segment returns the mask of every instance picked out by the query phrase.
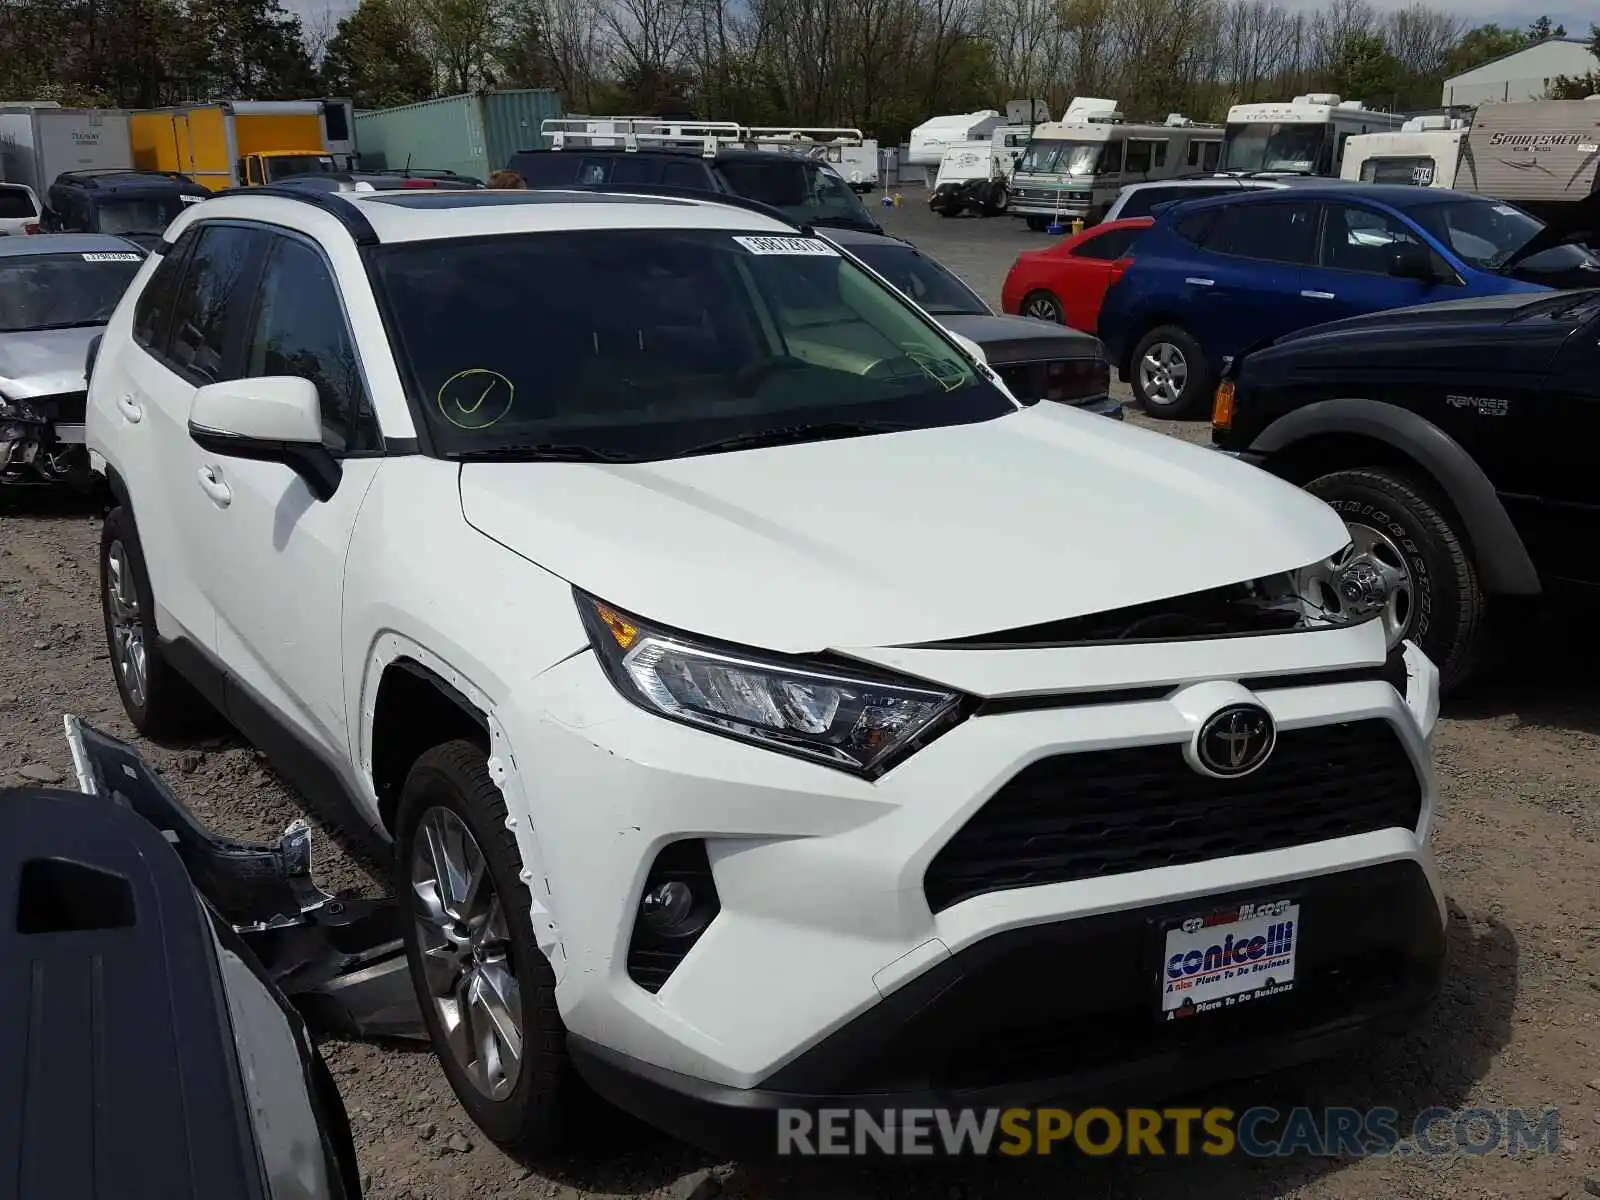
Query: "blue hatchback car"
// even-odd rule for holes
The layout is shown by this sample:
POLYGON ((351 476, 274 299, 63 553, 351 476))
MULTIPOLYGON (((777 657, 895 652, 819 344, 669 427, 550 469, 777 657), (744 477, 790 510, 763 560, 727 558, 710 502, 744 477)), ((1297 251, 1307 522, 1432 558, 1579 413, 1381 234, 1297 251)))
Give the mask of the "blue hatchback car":
POLYGON ((1109 356, 1147 413, 1168 418, 1192 417, 1207 410, 1223 360, 1297 329, 1359 314, 1445 300, 1600 284, 1600 257, 1568 241, 1566 228, 1547 225, 1512 205, 1468 193, 1409 186, 1339 184, 1240 194, 1175 205, 1161 211, 1102 305, 1098 329, 1109 356))

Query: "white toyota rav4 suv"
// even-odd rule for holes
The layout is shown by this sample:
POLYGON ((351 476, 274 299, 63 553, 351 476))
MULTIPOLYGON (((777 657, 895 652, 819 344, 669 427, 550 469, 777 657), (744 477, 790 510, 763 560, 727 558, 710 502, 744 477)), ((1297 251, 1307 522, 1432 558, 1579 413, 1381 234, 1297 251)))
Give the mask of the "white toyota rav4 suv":
POLYGON ((537 1149, 556 1140, 577 1081, 688 1137, 771 1136, 777 1108, 1043 1102, 1119 1081, 1155 1087, 1293 1063, 1406 1021, 1439 986, 1445 907, 1430 855, 1437 670, 1412 644, 1386 644, 1381 572, 1356 556, 1334 511, 1297 489, 1209 451, 1062 407, 1019 405, 975 355, 846 252, 739 201, 579 192, 298 193, 264 190, 209 200, 180 215, 115 312, 91 375, 87 441, 115 499, 101 546, 106 635, 126 711, 143 733, 173 733, 204 704, 219 710, 318 803, 343 802, 396 846, 397 885, 409 895, 408 955, 430 1034, 461 1103, 494 1140, 537 1149))

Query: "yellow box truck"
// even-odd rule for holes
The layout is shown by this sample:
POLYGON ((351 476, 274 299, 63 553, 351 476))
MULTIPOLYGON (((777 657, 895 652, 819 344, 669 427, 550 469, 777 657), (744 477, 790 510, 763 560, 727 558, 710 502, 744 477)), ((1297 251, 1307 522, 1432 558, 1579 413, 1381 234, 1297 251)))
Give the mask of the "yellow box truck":
POLYGON ((138 169, 181 172, 214 192, 233 186, 260 186, 290 175, 335 171, 335 160, 329 151, 323 105, 316 101, 241 101, 137 111, 129 114, 129 133, 134 164, 138 169))

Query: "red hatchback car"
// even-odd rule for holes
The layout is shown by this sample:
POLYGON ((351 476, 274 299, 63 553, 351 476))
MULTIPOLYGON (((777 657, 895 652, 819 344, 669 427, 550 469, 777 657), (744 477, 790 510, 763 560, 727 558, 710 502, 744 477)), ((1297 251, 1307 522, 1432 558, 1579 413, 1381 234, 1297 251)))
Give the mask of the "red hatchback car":
POLYGON ((1092 334, 1096 333, 1100 307, 1107 290, 1131 261, 1129 251, 1153 222, 1151 216, 1106 222, 1086 229, 1045 249, 1024 251, 1016 258, 1002 289, 1003 312, 1055 322, 1092 334))

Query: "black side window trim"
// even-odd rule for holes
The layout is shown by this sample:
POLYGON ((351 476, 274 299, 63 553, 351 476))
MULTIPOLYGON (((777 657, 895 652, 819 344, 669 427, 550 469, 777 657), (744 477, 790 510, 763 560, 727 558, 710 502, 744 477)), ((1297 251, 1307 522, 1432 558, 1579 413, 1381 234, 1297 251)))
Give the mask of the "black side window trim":
POLYGON ((265 273, 278 241, 292 241, 312 251, 326 272, 328 283, 333 289, 344 325, 345 334, 356 360, 358 376, 377 436, 374 440, 383 449, 355 452, 329 450, 333 457, 341 461, 365 458, 385 457, 390 451, 391 440, 383 438, 381 422, 371 399, 372 391, 358 341, 354 333, 344 295, 338 284, 338 275, 322 246, 314 240, 286 227, 261 223, 257 227, 264 236, 257 270, 256 283, 240 346, 241 364, 258 321, 264 298, 265 273))

